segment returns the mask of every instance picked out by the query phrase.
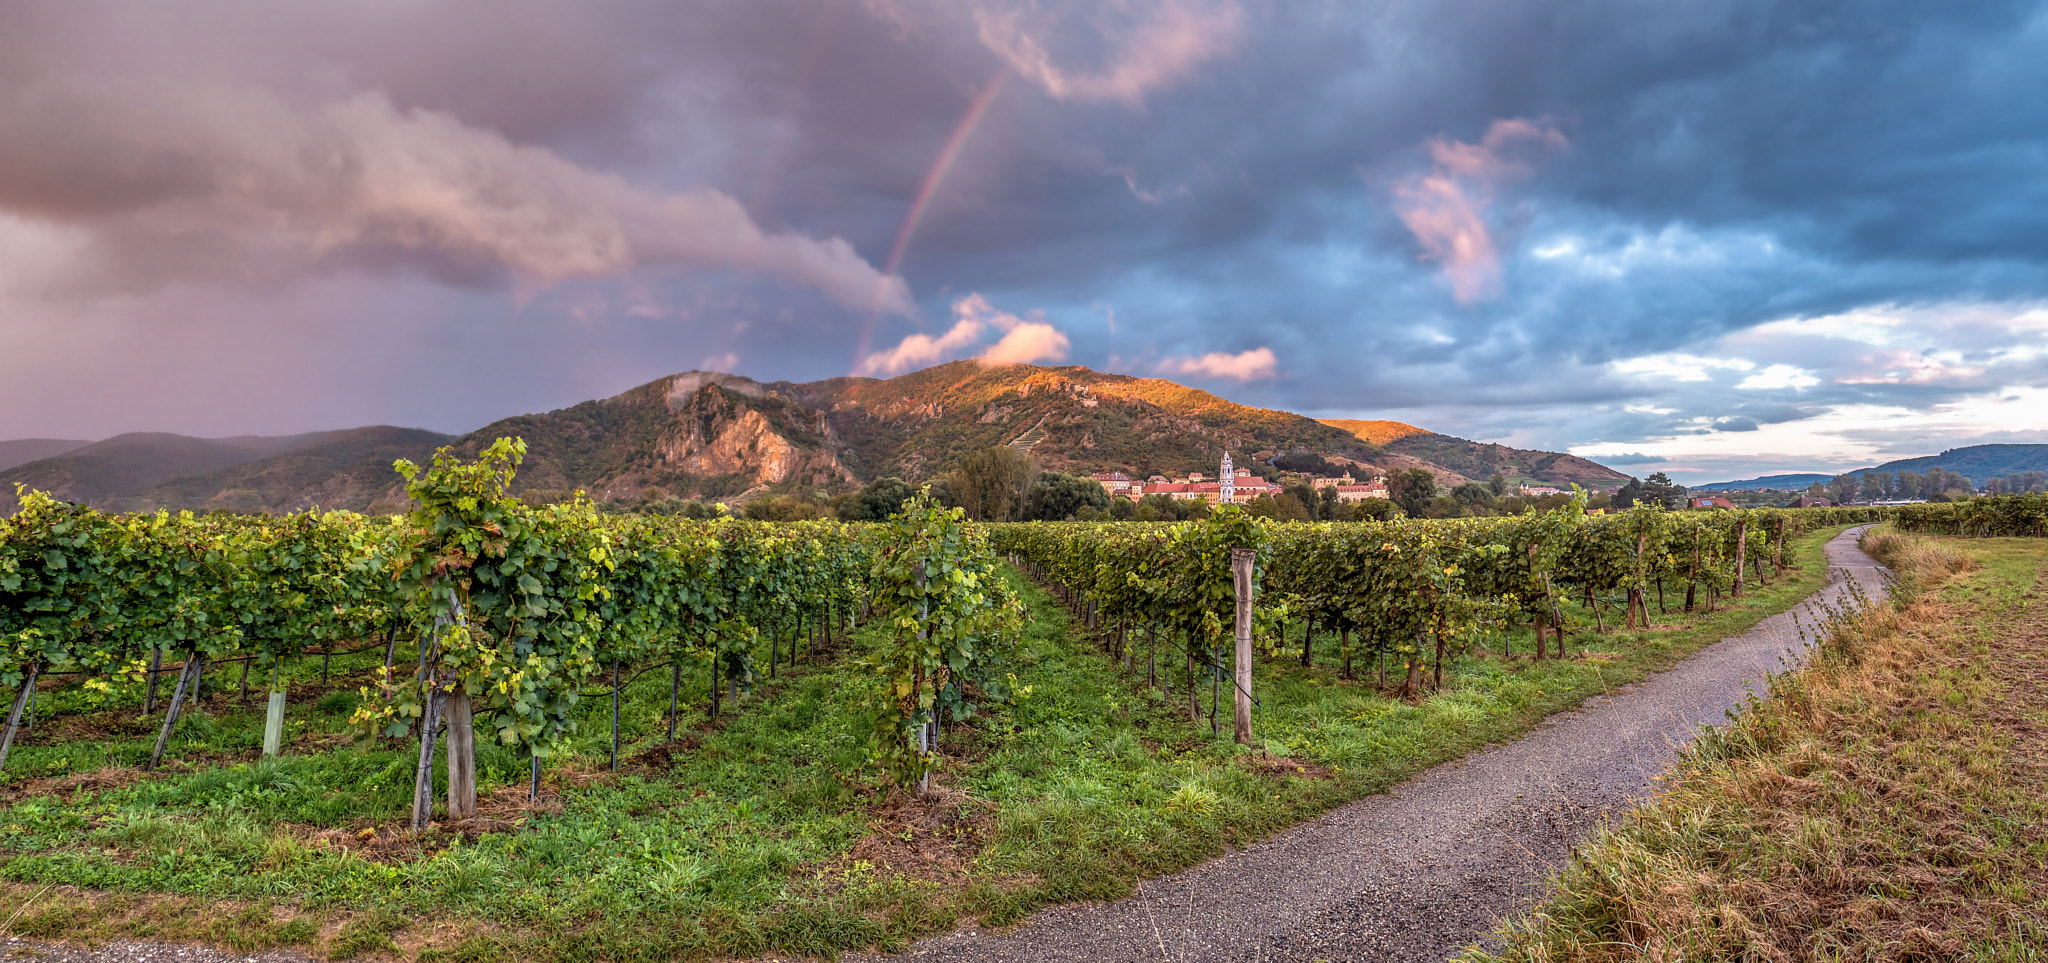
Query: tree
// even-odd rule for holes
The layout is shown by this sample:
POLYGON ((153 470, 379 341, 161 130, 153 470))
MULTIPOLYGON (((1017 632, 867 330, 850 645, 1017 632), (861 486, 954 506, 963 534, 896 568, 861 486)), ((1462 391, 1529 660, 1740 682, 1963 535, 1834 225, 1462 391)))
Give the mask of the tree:
POLYGON ((1283 487, 1283 495, 1292 498, 1304 508, 1306 521, 1324 520, 1319 512, 1320 501, 1315 492, 1308 484, 1298 482, 1283 487))
POLYGON ((1436 495, 1437 487, 1434 475, 1426 469, 1414 468, 1389 475, 1387 482, 1391 499, 1408 515, 1415 518, 1428 517, 1428 508, 1431 501, 1436 495))
POLYGON ((1281 455, 1271 460, 1270 465, 1284 471, 1328 477, 1336 477, 1344 474, 1344 469, 1318 454, 1305 452, 1296 452, 1281 455))
POLYGON ((1505 496, 1508 492, 1509 484, 1505 475, 1496 471, 1490 478, 1487 483, 1492 494, 1497 498, 1505 496))
POLYGON ((1864 475, 1861 480, 1860 493, 1863 500, 1873 502, 1883 500, 1886 496, 1885 473, 1872 472, 1864 475))
POLYGON ((1265 518, 1283 521, 1311 521, 1305 507, 1297 497, 1290 493, 1283 493, 1277 497, 1263 494, 1255 498, 1245 506, 1246 513, 1254 517, 1265 518))
POLYGON ((1660 471, 1651 474, 1641 485, 1641 494, 1639 501, 1653 502, 1668 510, 1674 510, 1684 507, 1687 493, 1687 488, 1672 481, 1666 473, 1660 471))
POLYGON ((1436 519, 1466 517, 1472 514, 1465 502, 1450 495, 1438 495, 1430 500, 1424 507, 1425 517, 1436 519))
POLYGON ((1340 499, 1335 485, 1325 486, 1320 490, 1316 510, 1316 517, 1323 521, 1333 521, 1344 520, 1342 509, 1343 503, 1340 499))
POLYGON ((1090 478, 1055 472, 1042 472, 1032 483, 1024 515, 1024 520, 1060 521, 1075 517, 1082 508, 1092 508, 1098 515, 1110 508, 1110 496, 1101 484, 1090 478))
POLYGON ((1023 513, 1031 486, 1038 472, 1036 464, 1025 454, 1007 446, 994 446, 966 455, 954 470, 943 476, 944 490, 952 504, 963 509, 971 519, 981 521, 1014 521, 1023 513))
POLYGON ((1360 521, 1368 520, 1385 521, 1399 516, 1401 512, 1398 506, 1388 498, 1363 498, 1349 505, 1353 518, 1360 521))
POLYGON ((1494 493, 1487 484, 1476 482, 1466 482, 1455 487, 1450 494, 1469 509, 1490 509, 1495 502, 1494 493))
POLYGON ((1844 504, 1855 501, 1860 486, 1856 476, 1848 474, 1835 476, 1828 484, 1828 489, 1833 499, 1838 503, 1844 504))
POLYGON ((1136 506, 1135 519, 1141 521, 1175 521, 1184 519, 1187 514, 1186 507, 1188 503, 1165 494, 1156 493, 1143 496, 1136 506))
POLYGON ((784 522, 816 519, 831 515, 829 507, 822 501, 792 494, 758 497, 745 506, 745 517, 752 520, 784 522))
POLYGON ((1642 483, 1637 479, 1631 476, 1628 482, 1615 492, 1612 499, 1613 506, 1620 509, 1632 508, 1644 495, 1642 483))
POLYGON ((917 489, 900 479, 892 476, 878 479, 870 483, 853 496, 842 509, 842 517, 848 521, 880 522, 897 513, 905 501, 917 494, 917 489))

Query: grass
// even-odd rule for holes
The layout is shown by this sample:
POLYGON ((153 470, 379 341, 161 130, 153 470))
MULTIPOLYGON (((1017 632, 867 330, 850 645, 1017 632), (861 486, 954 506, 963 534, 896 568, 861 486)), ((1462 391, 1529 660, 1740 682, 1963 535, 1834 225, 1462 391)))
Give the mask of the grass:
POLYGON ((1879 530, 1865 544, 1902 576, 1896 603, 1843 614, 1809 668, 1774 679, 1768 700, 1750 705, 1730 727, 1701 738, 1681 759, 1666 792, 1584 849, 1560 876, 1555 895, 1535 913, 1508 926, 1504 951, 1471 953, 1467 961, 1754 960, 1758 961, 1891 960, 2037 961, 2048 957, 2048 696, 2048 543, 2038 539, 1949 540, 1903 536, 1879 530))
MULTIPOLYGON (((969 918, 1001 926, 1052 903, 1122 897, 1142 878, 1181 869, 1532 727, 1545 716, 1668 665, 1809 595, 1823 576, 1819 531, 1790 547, 1798 567, 1735 607, 1642 632, 1574 635, 1574 659, 1540 661, 1492 653, 1460 660, 1445 691, 1411 705, 1287 658, 1259 665, 1256 752, 1187 721, 1184 693, 1159 694, 1109 661, 1035 585, 1015 583, 1034 611, 1011 662, 1016 700, 943 737, 948 763, 930 797, 912 797, 880 785, 865 763, 848 694, 867 684, 849 664, 874 638, 858 632, 842 651, 818 653, 748 696, 718 723, 686 723, 676 743, 665 740, 666 672, 650 672, 626 687, 623 767, 608 772, 609 697, 586 698, 579 735, 565 760, 552 765, 541 804, 524 803, 524 762, 505 750, 479 746, 480 820, 405 833, 416 745, 351 741, 342 731, 358 685, 381 652, 336 659, 337 684, 317 686, 317 660, 296 667, 285 757, 260 761, 262 695, 238 702, 231 676, 212 672, 211 693, 181 728, 161 772, 139 772, 155 733, 128 692, 101 697, 76 684, 40 694, 40 727, 17 746, 0 797, 0 918, 13 935, 89 942, 117 938, 193 941, 254 949, 291 945, 333 958, 616 960, 831 954, 856 947, 896 948, 969 918)), ((704 675, 685 672, 685 712, 702 718, 704 675)))

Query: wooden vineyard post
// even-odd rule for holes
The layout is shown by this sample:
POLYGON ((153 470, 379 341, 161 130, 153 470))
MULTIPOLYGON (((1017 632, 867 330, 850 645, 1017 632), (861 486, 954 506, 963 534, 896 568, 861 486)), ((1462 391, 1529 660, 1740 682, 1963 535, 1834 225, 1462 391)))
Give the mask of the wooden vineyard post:
POLYGON ((433 686, 434 674, 430 671, 428 675, 429 687, 421 721, 421 742, 415 780, 415 792, 411 827, 414 832, 425 831, 431 816, 433 803, 432 788, 432 771, 440 721, 439 714, 442 698, 437 686, 433 686))
MULTIPOLYGON (((930 788, 931 766, 928 756, 936 751, 933 745, 933 722, 928 720, 918 725, 917 740, 921 774, 919 794, 927 794, 930 788)), ((927 584, 927 574, 925 561, 918 561, 913 568, 913 579, 921 594, 917 638, 922 642, 928 640, 929 608, 929 599, 921 595, 927 584)), ((920 686, 923 681, 921 676, 918 680, 920 686)))
POLYGON ((272 674, 266 718, 262 755, 268 757, 274 757, 280 754, 284 714, 286 705, 286 693, 282 684, 281 664, 274 664, 272 674))
POLYGON ((1252 740, 1252 701, 1251 694, 1253 667, 1252 646, 1254 574, 1256 551, 1250 548, 1232 548, 1231 559, 1236 599, 1235 646, 1234 738, 1239 745, 1250 745, 1252 740))
POLYGON ((615 659, 612 668, 611 701, 611 736, 610 769, 616 773, 618 766, 619 722, 620 704, 620 662, 615 659))
POLYGON ((474 731, 471 701, 465 686, 458 685, 445 698, 448 745, 448 816, 451 821, 473 818, 476 814, 476 792, 474 756, 474 731))
POLYGON ((1746 556, 1746 520, 1738 520, 1736 527, 1736 534, 1737 538, 1735 575, 1731 595, 1736 598, 1742 597, 1744 588, 1743 584, 1746 556))
POLYGON ((154 713, 156 705, 159 675, 161 668, 163 649, 159 647, 152 647, 150 651, 150 660, 147 675, 147 680, 145 706, 143 712, 144 717, 154 713))
POLYGON ((0 769, 4 769, 5 763, 15 738, 25 705, 31 698, 35 690, 41 667, 40 662, 31 662, 26 678, 13 703, 8 718, 4 735, 0 737, 0 769))
POLYGON ((668 723, 668 740, 674 742, 679 704, 679 692, 681 659, 680 655, 671 662, 671 702, 668 723))
POLYGON ((1303 667, 1312 667, 1312 644, 1316 621, 1312 616, 1305 620, 1306 624, 1304 633, 1300 663, 1303 667))
POLYGON ((708 712, 709 718, 713 720, 718 719, 720 708, 720 686, 719 669, 720 655, 714 645, 712 650, 709 675, 710 701, 708 712))
POLYGON ((148 768, 153 769, 158 765, 166 749, 182 707, 188 687, 193 686, 202 670, 195 646, 188 653, 177 684, 174 689, 148 768))

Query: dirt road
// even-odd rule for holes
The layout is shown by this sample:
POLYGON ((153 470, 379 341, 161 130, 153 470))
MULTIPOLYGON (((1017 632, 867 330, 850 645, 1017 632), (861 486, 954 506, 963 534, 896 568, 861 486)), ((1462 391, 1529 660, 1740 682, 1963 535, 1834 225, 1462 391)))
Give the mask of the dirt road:
POLYGON ((1485 935, 1500 918, 1530 904, 1579 840, 1653 788, 1653 779, 1703 724, 1714 724, 1805 651, 1793 616, 1842 596, 1851 577, 1872 597, 1883 592, 1882 569, 1857 547, 1858 528, 1829 542, 1830 584, 1798 608, 1702 650, 1671 670, 1557 716, 1519 741, 1440 766, 1386 794, 1360 800, 1241 852, 1142 885, 1136 895, 1116 903, 1052 908, 1006 931, 962 930, 919 943, 898 959, 920 961, 1440 961, 1485 935))

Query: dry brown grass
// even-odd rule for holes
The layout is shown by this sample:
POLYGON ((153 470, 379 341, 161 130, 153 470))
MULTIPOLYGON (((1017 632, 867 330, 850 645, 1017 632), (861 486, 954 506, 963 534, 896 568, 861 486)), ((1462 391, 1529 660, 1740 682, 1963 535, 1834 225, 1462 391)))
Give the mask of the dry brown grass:
POLYGON ((1562 877, 1556 898, 1510 932, 1507 951, 1473 959, 1534 961, 1685 960, 1801 961, 2032 960, 2048 958, 2048 686, 2048 576, 2041 542, 1977 543, 1965 554, 1937 541, 1893 536, 1869 547, 1897 569, 1911 605, 1885 606, 1847 616, 1834 625, 1824 653, 1810 669, 1775 680, 1769 701, 1753 706, 1729 729, 1704 737, 1689 751, 1668 791, 1586 849, 1562 877), (1942 588, 1943 580, 1979 567, 1977 574, 1942 588))

